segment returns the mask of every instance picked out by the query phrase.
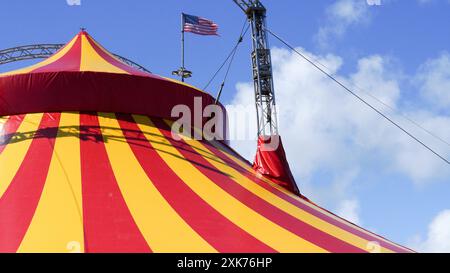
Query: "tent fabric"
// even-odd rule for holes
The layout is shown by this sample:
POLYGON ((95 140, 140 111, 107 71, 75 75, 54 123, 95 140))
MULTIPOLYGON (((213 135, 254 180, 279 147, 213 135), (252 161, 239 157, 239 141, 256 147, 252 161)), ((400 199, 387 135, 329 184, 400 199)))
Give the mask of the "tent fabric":
MULTIPOLYGON (((298 195, 285 184, 292 177, 282 148, 273 152, 258 151, 257 162, 262 169, 256 169, 228 146, 226 142, 188 139, 171 130, 174 119, 170 116, 173 106, 181 104, 195 110, 195 98, 200 97, 203 103, 201 110, 215 102, 210 95, 184 83, 136 70, 119 61, 83 30, 67 44, 51 57, 35 65, 0 75, 0 252, 410 252, 410 250, 348 222, 298 195)), ((260 143, 260 148, 268 143, 260 143)), ((226 119, 223 123, 226 131, 226 119)))
MULTIPOLYGON (((186 105, 190 109, 194 109, 195 98, 201 98, 201 104, 200 113, 208 105, 214 104, 215 99, 210 95, 204 92, 199 92, 187 86, 178 84, 176 82, 149 77, 137 77, 132 75, 97 72, 66 72, 52 72, 23 74, 0 77, 0 115, 8 115, 41 112, 64 111, 94 111, 117 112, 140 114, 165 118, 171 118, 171 111, 175 105, 186 105)), ((225 111, 223 105, 219 105, 225 111)))
POLYGON ((269 252, 364 252, 376 250, 383 252, 409 252, 410 250, 352 224, 301 198, 268 179, 259 175, 251 166, 221 142, 189 139, 176 140, 170 131, 171 121, 140 115, 86 112, 56 112, 6 116, 1 118, 0 167, 0 252, 269 252))
MULTIPOLYGON (((162 118, 175 119, 172 115, 172 109, 177 105, 184 105, 192 110, 191 123, 194 124, 196 114, 201 117, 206 106, 215 104, 215 99, 209 94, 184 83, 138 70, 120 61, 98 43, 86 31, 81 31, 74 38, 48 59, 28 67, 0 74, 0 116, 45 112, 78 111, 96 111, 139 114, 162 118), (197 114, 194 111, 195 98, 201 98, 201 104, 197 114)), ((223 126, 223 131, 226 135, 226 115, 218 124, 223 126)), ((208 118, 201 118, 201 126, 206 122, 208 118)), ((219 106, 225 114, 225 108, 219 102, 219 106)))
POLYGON ((0 73, 0 78, 13 75, 53 72, 99 72, 115 74, 122 74, 154 78, 175 83, 182 86, 190 87, 190 91, 203 91, 195 87, 186 83, 173 79, 160 76, 154 74, 141 71, 124 63, 112 54, 91 37, 86 31, 80 31, 75 37, 53 55, 41 62, 24 68, 3 73, 0 73))
POLYGON ((114 56, 93 39, 86 31, 81 31, 69 42, 50 57, 34 65, 24 68, 0 74, 0 77, 5 76, 21 74, 69 71, 73 72, 78 71, 103 72, 120 74, 124 74, 148 77, 159 77, 149 73, 141 71, 126 64, 121 61, 114 56))
POLYGON ((269 177, 279 185, 284 187, 294 193, 300 195, 300 192, 291 172, 280 136, 276 135, 270 137, 262 136, 258 137, 257 146, 257 150, 253 166, 254 169, 261 174, 269 177))

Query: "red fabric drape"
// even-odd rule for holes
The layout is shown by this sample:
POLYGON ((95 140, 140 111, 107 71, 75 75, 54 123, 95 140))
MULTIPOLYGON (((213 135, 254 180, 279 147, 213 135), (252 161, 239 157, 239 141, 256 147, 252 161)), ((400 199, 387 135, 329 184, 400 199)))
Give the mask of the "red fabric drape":
POLYGON ((259 173, 270 178, 280 185, 300 196, 300 192, 294 179, 289 166, 280 136, 274 136, 268 137, 260 136, 258 139, 258 143, 257 150, 253 167, 259 173))

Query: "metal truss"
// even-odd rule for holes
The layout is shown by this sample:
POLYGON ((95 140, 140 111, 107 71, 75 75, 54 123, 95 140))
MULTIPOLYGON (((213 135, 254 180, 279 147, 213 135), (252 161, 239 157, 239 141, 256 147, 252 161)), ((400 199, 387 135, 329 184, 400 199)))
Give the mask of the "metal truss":
MULTIPOLYGON (((22 46, 0 50, 0 65, 3 64, 19 61, 33 59, 47 58, 52 55, 65 45, 63 44, 37 44, 31 45, 22 46)), ((152 73, 142 66, 126 58, 116 54, 112 54, 117 58, 128 65, 145 72, 152 73)))
POLYGON ((266 28, 266 9, 259 0, 233 0, 245 13, 251 25, 252 31, 252 46, 253 50, 251 55, 252 61, 252 71, 254 83, 254 87, 258 124, 258 136, 265 136, 278 135, 278 130, 274 88, 271 57, 270 49, 268 43, 266 28))

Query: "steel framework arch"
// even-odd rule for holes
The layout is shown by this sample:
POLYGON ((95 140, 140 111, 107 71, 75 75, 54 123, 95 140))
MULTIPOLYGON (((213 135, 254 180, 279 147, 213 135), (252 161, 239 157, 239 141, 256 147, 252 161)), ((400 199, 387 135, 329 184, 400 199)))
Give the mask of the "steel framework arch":
MULTIPOLYGON (((0 65, 17 61, 33 59, 46 58, 50 56, 60 49, 65 44, 36 44, 34 45, 28 45, 11 48, 0 50, 0 65)), ((133 67, 145 72, 152 73, 144 67, 126 58, 116 54, 112 54, 123 62, 133 67)))

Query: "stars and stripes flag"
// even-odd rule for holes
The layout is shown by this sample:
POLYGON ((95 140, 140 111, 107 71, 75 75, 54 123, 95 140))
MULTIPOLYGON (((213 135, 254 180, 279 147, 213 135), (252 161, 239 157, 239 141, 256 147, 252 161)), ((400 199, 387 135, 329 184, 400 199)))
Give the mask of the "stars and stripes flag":
POLYGON ((182 14, 183 18, 183 31, 201 35, 218 35, 218 25, 212 21, 205 18, 200 17, 192 15, 184 14, 185 13, 182 14))

